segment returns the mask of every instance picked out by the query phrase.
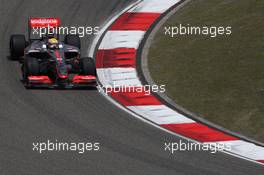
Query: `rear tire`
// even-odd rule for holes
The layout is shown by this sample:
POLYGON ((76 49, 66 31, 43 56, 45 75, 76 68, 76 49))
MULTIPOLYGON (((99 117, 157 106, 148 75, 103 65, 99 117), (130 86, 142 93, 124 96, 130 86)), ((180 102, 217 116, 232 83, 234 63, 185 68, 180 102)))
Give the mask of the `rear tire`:
POLYGON ((85 58, 81 58, 80 63, 80 74, 83 75, 89 75, 96 76, 96 67, 93 59, 88 57, 83 57, 85 58))
POLYGON ((81 47, 81 43, 79 35, 73 35, 69 34, 67 35, 66 35, 64 40, 65 44, 66 44, 76 47, 80 49, 81 47))
POLYGON ((26 40, 24 35, 12 35, 10 39, 10 58, 13 60, 17 60, 21 57, 24 56, 24 50, 26 47, 26 40))

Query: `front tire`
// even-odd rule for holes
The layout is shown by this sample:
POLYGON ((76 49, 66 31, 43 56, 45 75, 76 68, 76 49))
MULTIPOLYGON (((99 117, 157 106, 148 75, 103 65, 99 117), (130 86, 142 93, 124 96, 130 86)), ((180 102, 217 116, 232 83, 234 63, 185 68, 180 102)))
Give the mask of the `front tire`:
POLYGON ((24 50, 26 47, 26 40, 24 35, 12 35, 10 39, 10 55, 12 60, 17 60, 21 57, 24 56, 24 50))
POLYGON ((83 75, 89 75, 96 76, 96 67, 93 59, 88 57, 83 57, 85 58, 81 58, 80 63, 80 74, 83 75))
POLYGON ((25 83, 26 81, 27 83, 28 76, 35 76, 39 75, 40 71, 40 68, 39 63, 37 59, 38 58, 30 57, 26 57, 22 66, 23 79, 25 83))

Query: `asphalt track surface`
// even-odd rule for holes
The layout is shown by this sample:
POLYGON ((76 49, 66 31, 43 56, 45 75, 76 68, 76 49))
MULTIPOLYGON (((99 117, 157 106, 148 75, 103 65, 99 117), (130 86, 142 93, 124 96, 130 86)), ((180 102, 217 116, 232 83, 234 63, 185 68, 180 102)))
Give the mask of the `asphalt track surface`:
MULTIPOLYGON (((128 5, 132 1, 108 0, 0 0, 0 53, 1 57, 0 62, 0 175, 13 175, 17 174, 24 175, 36 174, 43 175, 50 175, 107 174, 122 175, 131 174, 135 175, 174 174, 200 175, 229 174, 236 174, 255 175, 264 173, 264 167, 259 165, 221 153, 213 155, 207 152, 178 152, 172 155, 164 151, 164 141, 179 142, 178 138, 147 124, 120 110, 109 102, 95 90, 26 90, 20 82, 20 68, 19 63, 7 60, 9 36, 14 33, 26 33, 28 16, 60 16, 64 25, 94 26, 102 24, 111 15, 128 5), (32 151, 32 142, 48 141, 49 140, 58 140, 64 142, 100 142, 100 151, 82 154, 65 152, 52 152, 41 154, 32 151)), ((91 38, 87 37, 83 42, 83 53, 86 54, 91 38)))

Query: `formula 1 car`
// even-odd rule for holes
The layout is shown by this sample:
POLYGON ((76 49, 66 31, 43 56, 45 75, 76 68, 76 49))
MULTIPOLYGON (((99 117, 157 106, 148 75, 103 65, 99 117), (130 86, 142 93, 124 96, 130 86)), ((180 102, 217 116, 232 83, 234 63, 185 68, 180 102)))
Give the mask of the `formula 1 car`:
POLYGON ((92 58, 86 57, 81 58, 80 49, 81 45, 79 35, 66 35, 63 42, 59 40, 59 34, 57 33, 48 32, 42 36, 33 36, 33 30, 40 29, 51 29, 58 28, 60 24, 60 18, 29 18, 29 27, 28 40, 27 42, 24 35, 12 35, 10 39, 10 58, 14 60, 19 59, 22 64, 21 68, 22 72, 22 80, 26 88, 40 87, 55 88, 62 88, 85 87, 96 86, 96 72, 94 60, 92 58))

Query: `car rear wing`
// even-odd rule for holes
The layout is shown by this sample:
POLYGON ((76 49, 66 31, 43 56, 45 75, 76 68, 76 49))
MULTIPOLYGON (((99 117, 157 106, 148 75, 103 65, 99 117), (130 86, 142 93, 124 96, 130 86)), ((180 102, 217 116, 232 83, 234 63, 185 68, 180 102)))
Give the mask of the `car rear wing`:
POLYGON ((58 18, 30 18, 29 21, 29 27, 32 28, 40 28, 55 27, 55 28, 60 26, 60 19, 58 18))
POLYGON ((30 18, 29 17, 28 25, 29 35, 28 33, 29 39, 29 41, 34 40, 31 36, 32 34, 32 30, 40 30, 45 28, 47 29, 58 28, 60 26, 61 22, 59 18, 52 18, 36 17, 32 18, 34 17, 30 18))

